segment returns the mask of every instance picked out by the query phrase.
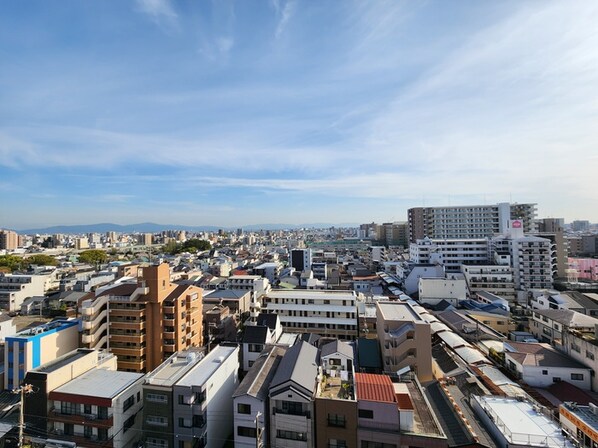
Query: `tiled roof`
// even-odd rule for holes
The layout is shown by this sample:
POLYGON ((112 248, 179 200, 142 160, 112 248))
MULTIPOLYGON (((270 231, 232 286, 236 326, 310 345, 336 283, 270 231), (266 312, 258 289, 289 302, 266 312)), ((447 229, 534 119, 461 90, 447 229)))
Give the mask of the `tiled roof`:
POLYGON ((404 410, 412 410, 415 408, 414 407, 409 394, 403 393, 397 393, 396 396, 397 401, 398 405, 398 408, 404 410))
POLYGON ((363 400, 381 402, 396 402, 397 399, 395 394, 393 385, 389 376, 383 375, 360 373, 355 373, 355 380, 358 400, 363 400))

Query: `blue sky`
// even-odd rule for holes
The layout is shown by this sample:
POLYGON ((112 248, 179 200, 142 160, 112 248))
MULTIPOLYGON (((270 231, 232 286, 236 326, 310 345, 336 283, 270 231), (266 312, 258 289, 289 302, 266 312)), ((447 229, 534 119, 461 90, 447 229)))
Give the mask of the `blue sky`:
POLYGON ((129 223, 144 222, 232 226, 261 223, 358 222, 404 220, 409 206, 511 202, 538 202, 540 215, 598 221, 598 28, 598 2, 360 1, 159 1, 19 1, 0 4, 0 227, 20 228, 101 222, 129 223))

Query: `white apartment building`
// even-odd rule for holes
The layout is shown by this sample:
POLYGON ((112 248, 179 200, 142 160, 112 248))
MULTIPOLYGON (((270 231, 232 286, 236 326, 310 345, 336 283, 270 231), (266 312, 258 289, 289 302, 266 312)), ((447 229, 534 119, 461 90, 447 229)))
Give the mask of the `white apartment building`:
POLYGON ((264 312, 278 314, 284 330, 288 332, 314 333, 324 336, 335 337, 341 339, 356 339, 358 327, 357 301, 358 295, 353 291, 287 290, 272 290, 262 298, 262 308, 264 312))
POLYGON ((271 287, 268 279, 257 275, 235 275, 228 278, 227 283, 227 288, 232 289, 250 291, 252 292, 252 297, 256 299, 270 291, 271 287))
POLYGON ((458 306, 459 303, 467 298, 467 289, 465 279, 421 278, 419 281, 419 295, 418 302, 436 306, 440 301, 444 300, 450 303, 454 306, 458 306))
POLYGON ((444 266, 447 272, 461 272, 461 264, 472 265, 485 265, 489 263, 490 259, 490 246, 487 238, 471 239, 433 239, 425 238, 410 244, 410 260, 417 264, 439 264, 444 266))
POLYGON ((535 204, 518 204, 500 203, 493 205, 475 205, 440 207, 421 207, 408 209, 409 235, 410 241, 413 242, 426 236, 435 239, 462 239, 485 238, 505 232, 511 219, 521 219, 524 224, 524 231, 531 234, 537 230, 535 220, 537 212, 535 204))
POLYGON ((508 254, 511 260, 513 271, 514 284, 519 300, 525 300, 527 291, 534 289, 548 289, 552 287, 553 275, 556 270, 556 253, 554 245, 551 241, 545 238, 530 236, 524 236, 522 228, 523 224, 519 221, 512 221, 510 230, 505 235, 493 238, 491 242, 493 250, 498 254, 508 254))
POLYGON ((29 275, 5 274, 0 274, 0 308, 7 311, 12 312, 20 311, 22 305, 25 299, 35 296, 44 296, 47 291, 53 287, 58 286, 56 271, 49 273, 29 275))
POLYGON ((473 295, 478 292, 485 291, 508 300, 515 300, 515 292, 513 274, 513 269, 508 265, 482 265, 478 266, 466 265, 462 265, 461 270, 466 280, 469 291, 473 295))

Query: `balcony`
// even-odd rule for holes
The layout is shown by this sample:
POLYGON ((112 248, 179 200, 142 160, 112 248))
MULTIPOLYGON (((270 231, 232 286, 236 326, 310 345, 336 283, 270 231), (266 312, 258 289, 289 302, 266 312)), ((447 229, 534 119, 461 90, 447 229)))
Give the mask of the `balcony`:
POLYGON ((64 414, 52 406, 47 418, 51 421, 81 425, 83 424, 100 428, 111 428, 113 425, 113 416, 109 416, 106 418, 100 418, 96 415, 90 414, 64 414))
POLYGON ((275 408, 271 409, 273 410, 273 414, 280 414, 292 416, 303 417, 307 419, 311 419, 311 415, 310 411, 283 410, 285 409, 275 407, 275 408))
POLYGON ((174 315, 176 311, 174 306, 164 306, 163 309, 163 313, 166 314, 174 315))
POLYGON ((120 347, 110 345, 110 352, 116 355, 129 356, 144 356, 146 352, 145 347, 120 347))
POLYGON ((176 339, 176 334, 175 332, 165 331, 163 333, 163 339, 176 339))
POLYGON ((133 343, 141 345, 145 342, 146 338, 145 334, 119 334, 114 332, 110 334, 110 339, 111 343, 133 343))
POLYGON ((133 370, 139 372, 143 371, 145 368, 145 361, 141 360, 140 361, 124 360, 119 359, 117 360, 118 370, 124 370, 128 369, 133 370))
POLYGON ((145 329, 145 321, 116 321, 110 320, 110 329, 120 329, 125 330, 127 329, 140 331, 145 329))
POLYGON ((76 443, 77 446, 86 447, 93 447, 91 448, 100 447, 104 447, 104 448, 113 446, 113 440, 99 440, 96 436, 86 437, 82 434, 66 435, 61 431, 56 431, 54 432, 60 436, 56 437, 49 436, 49 438, 59 438, 59 440, 62 440, 76 443))
POLYGON ((110 314, 111 318, 119 316, 130 316, 137 317, 144 316, 145 314, 145 310, 141 309, 121 308, 110 308, 110 314))

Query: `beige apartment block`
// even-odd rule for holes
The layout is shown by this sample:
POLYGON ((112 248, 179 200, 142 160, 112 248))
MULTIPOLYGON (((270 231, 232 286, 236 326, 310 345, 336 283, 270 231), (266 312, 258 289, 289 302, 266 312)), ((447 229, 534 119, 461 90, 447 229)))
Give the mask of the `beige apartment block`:
POLYGON ((396 373, 408 367, 417 374, 418 379, 423 383, 433 379, 431 357, 431 334, 430 325, 422 319, 409 303, 396 301, 378 301, 376 305, 377 325, 378 338, 382 355, 384 371, 390 373, 396 373))

